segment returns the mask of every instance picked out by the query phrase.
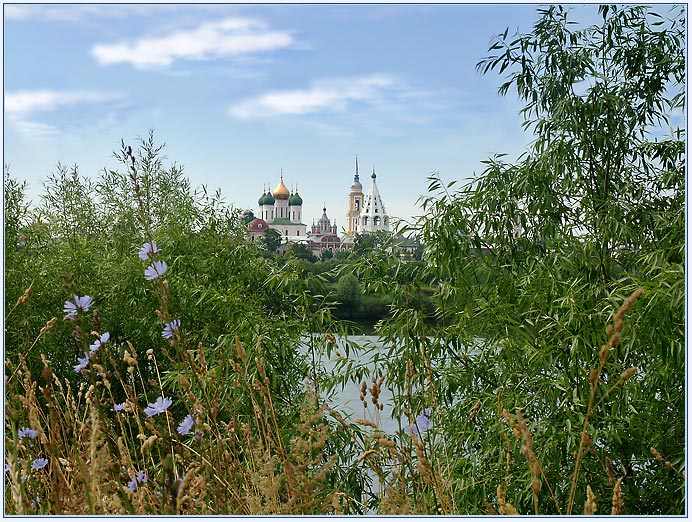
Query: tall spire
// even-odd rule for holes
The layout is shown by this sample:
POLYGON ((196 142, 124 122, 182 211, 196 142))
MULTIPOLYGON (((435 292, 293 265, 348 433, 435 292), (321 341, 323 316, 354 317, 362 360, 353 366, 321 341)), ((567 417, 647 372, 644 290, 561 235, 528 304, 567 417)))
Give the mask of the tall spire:
POLYGON ((357 180, 359 176, 358 167, 358 157, 356 153, 355 160, 355 176, 357 180))

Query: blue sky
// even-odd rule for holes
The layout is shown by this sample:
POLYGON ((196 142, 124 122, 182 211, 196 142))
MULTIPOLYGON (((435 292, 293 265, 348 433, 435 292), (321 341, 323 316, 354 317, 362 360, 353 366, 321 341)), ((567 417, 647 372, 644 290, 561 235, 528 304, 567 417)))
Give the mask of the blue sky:
POLYGON ((194 188, 205 183, 210 191, 219 188, 229 204, 254 211, 265 184, 277 185, 281 168, 288 188, 297 185, 304 202, 304 223, 320 218, 323 203, 330 217, 343 227, 356 154, 366 189, 373 166, 388 214, 406 219, 421 213, 415 201, 427 191, 426 177, 435 170, 446 180, 467 178, 482 170, 481 161, 498 152, 516 157, 532 139, 521 130, 520 105, 514 94, 502 99, 496 92, 503 79, 494 72, 482 77, 474 67, 486 55, 493 36, 506 30, 528 32, 537 18, 537 4, 281 5, 202 5, 4 4, 4 161, 13 177, 28 181, 30 198, 36 203, 44 181, 59 163, 78 166, 81 175, 96 178, 102 169, 119 167, 111 155, 123 139, 130 144, 153 129, 158 140, 166 143, 166 157, 182 165, 194 188))

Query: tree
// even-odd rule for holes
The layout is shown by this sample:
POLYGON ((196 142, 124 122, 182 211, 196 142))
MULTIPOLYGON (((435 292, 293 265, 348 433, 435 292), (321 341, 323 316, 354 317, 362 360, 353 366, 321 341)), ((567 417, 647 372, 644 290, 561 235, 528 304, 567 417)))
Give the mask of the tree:
POLYGON ((290 255, 298 259, 306 260, 312 263, 316 262, 317 260, 312 251, 307 245, 303 244, 296 243, 291 245, 288 252, 290 255))
POLYGON ((359 280, 353 275, 348 273, 341 276, 336 286, 336 298, 341 304, 342 310, 348 312, 342 315, 348 317, 353 317, 357 316, 357 310, 361 303, 362 297, 359 280))
POLYGON ((244 223, 247 224, 251 223, 255 218, 253 211, 249 209, 248 209, 243 212, 242 217, 244 223))
POLYGON ((354 256, 361 256, 374 250, 391 247, 391 233, 381 230, 374 232, 368 232, 356 234, 354 240, 354 245, 351 251, 354 256))
POLYGON ((610 503, 619 477, 626 513, 675 514, 684 513, 685 381, 684 362, 685 130, 680 128, 665 136, 666 126, 678 126, 685 99, 685 8, 674 7, 667 18, 639 5, 599 7, 600 23, 583 29, 573 24, 567 8, 554 6, 539 10, 539 19, 530 34, 500 35, 478 67, 483 74, 497 69, 509 77, 499 90, 505 96, 513 87, 524 104, 525 128, 536 136, 532 146, 513 163, 503 155, 487 160, 483 173, 457 190, 434 175, 430 180, 430 195, 421 199, 425 213, 412 227, 425 245, 425 268, 404 279, 405 266, 383 256, 359 260, 355 271, 369 288, 379 288, 393 297, 392 313, 378 331, 387 344, 387 379, 398 398, 396 407, 416 412, 435 405, 433 414, 442 443, 428 442, 443 453, 431 468, 448 466, 449 493, 466 512, 487 512, 487 503, 511 502, 520 513, 577 513, 587 500, 587 485, 601 506, 610 503), (424 283, 433 286, 437 323, 428 323, 416 297, 424 283), (613 327, 615 313, 631 294, 639 298, 629 306, 625 322, 613 327), (667 468, 657 461, 652 446, 672 464, 667 468))
POLYGON ((270 228, 265 231, 265 232, 261 239, 262 243, 270 253, 275 253, 281 244, 282 240, 281 234, 274 229, 270 228))

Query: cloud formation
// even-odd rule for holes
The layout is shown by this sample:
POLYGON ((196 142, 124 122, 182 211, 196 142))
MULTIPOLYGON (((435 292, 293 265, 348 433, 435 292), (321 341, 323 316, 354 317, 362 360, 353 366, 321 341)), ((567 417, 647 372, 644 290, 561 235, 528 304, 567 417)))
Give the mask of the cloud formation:
POLYGON ((5 20, 18 21, 31 21, 77 23, 89 23, 99 20, 106 20, 110 22, 114 19, 121 19, 133 16, 142 16, 152 13, 152 6, 133 4, 128 5, 98 4, 6 4, 4 12, 5 20))
POLYGON ((237 56, 261 52, 267 52, 289 47, 295 42, 291 32, 270 30, 264 22, 252 19, 236 18, 228 18, 215 22, 204 23, 193 29, 181 30, 157 37, 146 37, 133 41, 123 41, 111 44, 98 44, 91 47, 91 53, 101 65, 128 63, 139 69, 154 69, 166 67, 178 60, 207 60, 229 56, 237 56))
POLYGON ((93 106, 101 107, 108 106, 112 109, 125 101, 125 95, 120 93, 89 91, 58 91, 46 89, 42 90, 34 90, 10 92, 5 92, 5 113, 9 122, 13 123, 20 131, 29 134, 53 134, 58 132, 58 126, 34 120, 40 114, 78 107, 81 112, 85 112, 86 107, 93 106))
POLYGON ((352 102, 368 102, 372 103, 380 99, 384 90, 394 86, 394 80, 384 75, 373 75, 368 77, 358 78, 343 78, 314 81, 308 89, 298 90, 272 91, 257 97, 244 100, 229 107, 229 114, 236 119, 246 120, 284 115, 298 115, 310 113, 343 111, 352 102))

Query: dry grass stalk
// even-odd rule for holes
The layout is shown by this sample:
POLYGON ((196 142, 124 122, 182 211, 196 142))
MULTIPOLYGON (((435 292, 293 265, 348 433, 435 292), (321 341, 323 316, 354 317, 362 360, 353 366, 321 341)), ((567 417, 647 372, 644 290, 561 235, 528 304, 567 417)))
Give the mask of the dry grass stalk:
POLYGON ((5 317, 5 323, 7 320, 14 311, 17 308, 23 304, 28 301, 29 297, 34 285, 35 281, 32 281, 30 285, 18 299, 15 305, 5 317))
POLYGON ((623 507, 622 488, 622 482, 624 477, 620 477, 615 484, 612 502, 612 506, 611 515, 621 515, 623 507))
POLYGON ((519 515, 519 514, 515 507, 511 503, 506 502, 505 497, 505 492, 504 488, 501 484, 497 489, 498 502, 500 509, 500 514, 503 515, 519 515))
POLYGON ((651 447, 650 450, 652 454, 653 454, 657 461, 663 462, 665 466, 666 466, 673 470, 673 471, 684 479, 685 479, 685 472, 684 470, 681 472, 677 470, 671 462, 667 460, 662 456, 660 452, 653 447, 651 447))
POLYGON ((533 450, 533 439, 521 411, 517 408, 516 413, 518 421, 519 429, 525 441, 521 448, 521 452, 527 460, 532 477, 532 494, 534 505, 534 511, 537 516, 539 514, 538 503, 538 498, 541 488, 541 468, 539 463, 533 450))
POLYGON ((470 412, 468 416, 468 420, 474 418, 477 414, 482 404, 480 399, 478 399, 478 400, 471 411, 470 412))
POLYGON ((595 496, 590 486, 591 485, 587 485, 587 498, 585 502, 584 509, 584 515, 595 515, 597 512, 597 506, 595 496))
MULTIPOLYGON (((624 326, 624 316, 636 299, 643 294, 644 290, 640 288, 631 294, 623 303, 615 315, 613 324, 607 326, 606 333, 609 337, 607 343, 603 346, 599 352, 599 365, 597 370, 590 373, 591 390, 587 409, 584 420, 580 442, 577 453, 568 502, 566 514, 570 516, 575 495, 577 483, 583 451, 585 446, 585 436, 589 423, 590 417, 595 409, 595 399, 599 381, 606 363, 610 351, 621 342, 621 332, 624 326)), ((616 385, 624 381, 621 378, 616 385)))

